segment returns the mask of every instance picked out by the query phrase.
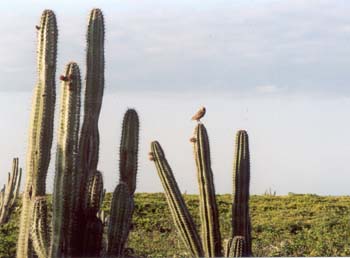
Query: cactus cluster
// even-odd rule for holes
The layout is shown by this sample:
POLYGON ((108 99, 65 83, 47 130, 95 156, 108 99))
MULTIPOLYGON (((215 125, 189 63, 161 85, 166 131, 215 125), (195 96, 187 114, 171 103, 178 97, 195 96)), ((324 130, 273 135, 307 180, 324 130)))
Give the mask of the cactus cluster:
POLYGON ((237 133, 235 158, 234 165, 234 188, 232 208, 232 238, 228 240, 225 249, 225 254, 222 250, 218 208, 216 201, 214 182, 210 156, 209 139, 205 126, 200 121, 195 128, 194 135, 190 140, 194 146, 194 154, 197 170, 197 175, 199 187, 200 216, 201 222, 201 238, 199 235, 179 189, 172 171, 167 161, 163 150, 157 140, 151 143, 150 159, 154 161, 156 167, 164 189, 166 198, 176 227, 188 251, 195 257, 221 257, 224 253, 226 257, 251 256, 251 229, 249 211, 249 181, 250 177, 249 156, 248 136, 246 132, 242 130, 237 133))
MULTIPOLYGON (((76 63, 70 62, 60 77, 61 83, 60 114, 57 139, 54 187, 52 202, 52 219, 48 217, 48 208, 46 194, 46 176, 49 165, 53 134, 54 114, 56 98, 55 92, 56 60, 58 32, 55 14, 50 9, 43 12, 38 30, 38 77, 34 94, 26 166, 26 182, 22 200, 22 209, 17 251, 17 258, 37 257, 41 258, 76 257, 124 257, 134 209, 134 194, 136 189, 139 133, 139 118, 135 109, 128 109, 124 115, 119 153, 119 181, 113 193, 110 216, 106 219, 101 209, 104 196, 103 174, 98 170, 99 148, 99 133, 98 124, 102 103, 104 87, 104 19, 101 10, 95 8, 90 12, 87 35, 86 76, 83 123, 80 129, 81 97, 82 88, 80 70, 76 63), (104 238, 105 225, 108 229, 104 238)), ((234 163, 232 215, 232 232, 223 251, 220 229, 218 208, 216 198, 213 172, 211 166, 209 139, 205 126, 198 120, 206 113, 204 108, 196 119, 198 121, 192 139, 200 194, 199 194, 201 229, 201 236, 188 209, 160 144, 155 140, 151 145, 150 159, 155 163, 175 225, 185 245, 193 257, 219 257, 224 255, 230 257, 251 256, 251 225, 249 211, 249 190, 250 172, 248 134, 242 130, 237 133, 234 163)), ((0 224, 8 219, 9 212, 18 194, 21 171, 18 167, 18 159, 14 159, 13 171, 9 176, 8 183, 0 193, 0 224)))
MULTIPOLYGON (((98 123, 102 102, 104 86, 104 22, 103 15, 100 9, 94 9, 90 12, 87 37, 87 69, 84 104, 84 112, 83 123, 80 132, 81 78, 78 65, 72 61, 67 65, 64 72, 60 77, 61 85, 60 116, 58 130, 55 173, 51 223, 49 222, 46 195, 46 176, 50 160, 50 156, 53 134, 53 127, 55 103, 55 79, 58 30, 55 15, 51 10, 44 10, 38 30, 38 82, 35 89, 27 157, 27 166, 26 183, 22 201, 23 205, 21 218, 17 252, 17 258, 26 258, 35 255, 40 258, 49 257, 101 257, 102 253, 104 227, 106 223, 101 211, 104 194, 102 173, 97 170, 99 149, 99 136, 98 123)), ((122 257, 130 228, 134 204, 133 197, 136 187, 139 123, 138 116, 135 110, 129 109, 124 116, 122 138, 120 148, 120 181, 115 191, 111 205, 112 212, 109 221, 107 249, 103 252, 112 257, 122 257)))
POLYGON ((10 173, 8 173, 8 178, 7 182, 0 191, 0 225, 1 225, 7 222, 14 207, 14 205, 18 196, 22 173, 22 168, 19 168, 19 162, 18 158, 14 158, 13 161, 12 169, 10 173))

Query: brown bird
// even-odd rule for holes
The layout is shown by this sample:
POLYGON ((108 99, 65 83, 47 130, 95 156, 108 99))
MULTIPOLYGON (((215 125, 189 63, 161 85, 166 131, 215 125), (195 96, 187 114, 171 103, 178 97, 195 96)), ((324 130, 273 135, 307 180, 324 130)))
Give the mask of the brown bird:
POLYGON ((37 25, 35 26, 37 30, 40 30, 40 26, 37 25))
POLYGON ((191 120, 197 120, 195 121, 199 122, 201 118, 205 115, 206 111, 205 107, 201 107, 201 109, 193 116, 191 120))

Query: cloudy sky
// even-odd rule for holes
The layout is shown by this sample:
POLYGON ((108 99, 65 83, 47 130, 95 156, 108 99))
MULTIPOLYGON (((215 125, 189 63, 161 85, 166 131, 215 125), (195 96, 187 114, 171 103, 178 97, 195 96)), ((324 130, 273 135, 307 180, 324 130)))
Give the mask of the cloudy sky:
MULTIPOLYGON (((139 191, 162 191, 155 169, 146 159, 150 141, 158 139, 164 147, 182 190, 189 192, 197 192, 195 171, 191 147, 188 140, 195 125, 188 120, 201 104, 209 109, 204 121, 208 129, 211 142, 213 169, 218 193, 231 192, 231 181, 234 135, 238 129, 247 129, 250 136, 252 159, 252 192, 260 194, 270 187, 279 194, 294 192, 341 195, 349 193, 350 171, 347 161, 350 154, 349 120, 350 102, 349 72, 350 62, 350 17, 348 13, 350 6, 349 1, 297 1, 293 0, 277 1, 231 1, 227 0, 153 1, 149 0, 95 1, 13 1, 1 4, 0 13, 0 74, 1 78, 0 113, 2 117, 0 143, 0 169, 5 172, 10 165, 12 156, 19 155, 24 165, 30 109, 31 93, 36 80, 36 37, 35 25, 39 23, 41 12, 45 9, 52 9, 56 12, 59 29, 57 76, 61 73, 66 63, 72 60, 79 62, 84 79, 85 39, 87 15, 92 7, 101 8, 105 16, 106 30, 106 88, 100 123, 101 143, 100 167, 104 174, 107 190, 111 191, 115 186, 118 176, 117 168, 118 160, 117 153, 122 116, 127 107, 135 107, 139 112, 141 120, 139 191)), ((48 174, 48 190, 52 189, 53 167, 48 174)), ((5 174, 0 172, 0 182, 4 182, 5 174)))

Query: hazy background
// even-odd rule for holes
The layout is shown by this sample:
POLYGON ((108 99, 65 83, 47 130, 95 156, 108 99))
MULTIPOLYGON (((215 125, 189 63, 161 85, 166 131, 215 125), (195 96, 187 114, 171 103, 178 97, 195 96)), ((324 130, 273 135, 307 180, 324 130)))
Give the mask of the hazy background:
MULTIPOLYGON (((212 163, 217 193, 229 193, 232 189, 232 171, 234 136, 237 130, 246 129, 250 135, 251 158, 251 193, 260 194, 270 188, 280 194, 291 192, 331 195, 349 195, 350 171, 348 162, 350 155, 350 89, 349 85, 350 51, 350 1, 228 1, 217 0, 163 1, 60 1, 14 1, 0 4, 0 115, 2 119, 0 141, 0 182, 4 182, 14 156, 18 156, 24 168, 32 90, 36 81, 36 26, 43 10, 49 8, 56 12, 59 29, 57 79, 68 61, 76 60, 85 78, 85 39, 87 16, 91 8, 100 7, 105 15, 106 33, 106 76, 105 93, 100 122, 101 147, 99 167, 103 172, 107 190, 112 192, 118 181, 118 154, 122 116, 128 107, 136 107, 141 119, 138 192, 163 191, 154 166, 147 158, 150 141, 157 139, 162 145, 182 191, 197 192, 197 180, 190 139, 195 123, 189 120, 201 105, 207 106, 207 114, 203 120, 208 130, 211 145, 212 163)), ((55 141, 47 183, 48 191, 52 190, 55 141)))

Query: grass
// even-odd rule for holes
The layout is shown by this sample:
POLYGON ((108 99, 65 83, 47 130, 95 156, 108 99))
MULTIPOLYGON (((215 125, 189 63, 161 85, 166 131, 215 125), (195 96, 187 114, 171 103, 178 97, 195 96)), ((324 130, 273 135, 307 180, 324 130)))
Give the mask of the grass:
MULTIPOLYGON (((250 206, 253 230, 253 252, 255 256, 350 256, 350 197, 327 197, 312 195, 304 195, 290 194, 286 196, 251 196, 250 206)), ((135 255, 145 257, 163 257, 184 256, 188 255, 176 231, 163 194, 135 194, 135 209, 132 230, 130 234, 128 246, 135 255)), ((17 207, 8 223, 0 227, 0 258, 6 258, 15 257, 16 241, 18 230, 20 207, 17 207)), ((217 199, 219 207, 222 239, 228 238, 230 233, 231 209, 231 195, 218 195, 217 199)), ((198 195, 185 195, 186 202, 199 228, 200 224, 198 212, 198 195)), ((107 194, 103 207, 108 215, 110 205, 111 194, 107 194)))

